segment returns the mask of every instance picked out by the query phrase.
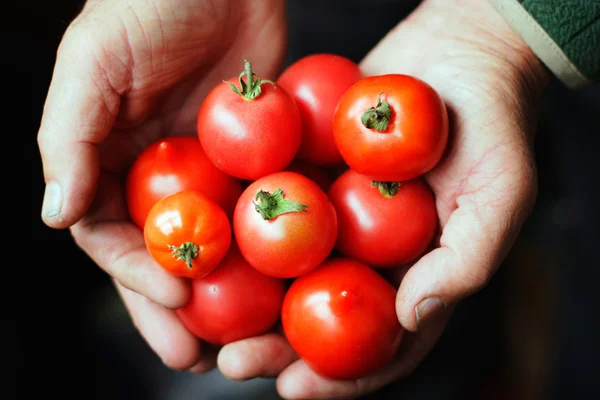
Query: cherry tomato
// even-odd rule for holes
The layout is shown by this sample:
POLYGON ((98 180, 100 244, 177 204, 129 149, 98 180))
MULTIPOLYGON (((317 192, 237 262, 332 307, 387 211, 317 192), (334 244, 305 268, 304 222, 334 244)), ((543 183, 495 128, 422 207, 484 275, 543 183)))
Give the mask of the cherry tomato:
POLYGON ((396 290, 389 283, 369 266, 354 260, 342 258, 330 259, 314 270, 296 279, 289 288, 284 299, 282 310, 282 323, 285 334, 291 346, 313 371, 327 378, 343 380, 360 378, 376 372, 391 362, 395 356, 403 337, 404 331, 397 318, 395 307, 396 290))
POLYGON ((152 144, 142 152, 134 162, 129 171, 126 184, 126 192, 128 209, 133 222, 142 229, 149 211, 156 202, 166 196, 184 190, 198 190, 221 206, 231 218, 238 198, 242 191, 240 181, 226 174, 213 165, 207 157, 198 139, 194 137, 167 137, 152 144))
POLYGON ((374 267, 397 267, 414 260, 424 252, 434 237, 437 227, 438 219, 434 196, 428 185, 420 178, 397 183, 388 183, 374 182, 352 170, 348 170, 335 181, 328 192, 329 197, 336 210, 339 226, 339 232, 336 245, 341 254, 364 262, 374 267))
POLYGON ((335 112, 333 125, 335 140, 342 156, 349 167, 375 181, 391 182, 408 180, 428 172, 439 162, 446 148, 448 137, 448 119, 446 107, 438 93, 427 83, 415 77, 399 74, 365 77, 357 82, 342 95, 335 112))
POLYGON ((302 123, 302 141, 296 157, 312 164, 328 166, 342 164, 343 160, 336 145, 333 135, 333 117, 336 106, 341 96, 348 88, 362 77, 361 71, 356 63, 344 57, 331 54, 315 54, 304 57, 286 68, 277 81, 278 85, 286 90, 294 99, 300 111, 302 123))
POLYGON ((197 122, 198 136, 209 159, 220 169, 232 176, 247 180, 254 180, 271 173, 283 170, 295 157, 301 141, 301 126, 300 113, 294 100, 284 89, 258 77, 252 72, 250 63, 246 61, 245 70, 239 78, 240 90, 235 85, 239 83, 235 78, 216 86, 205 99, 199 111, 197 122))
POLYGON ((160 200, 150 209, 144 228, 144 235, 146 247, 155 260, 168 272, 174 275, 189 278, 202 278, 216 268, 227 252, 232 239, 232 235, 230 223, 224 211, 214 202, 201 192, 188 190, 175 193, 160 200))
POLYGON ((233 228, 236 239, 242 254, 251 265, 265 274, 281 278, 294 278, 313 269, 326 259, 333 249, 337 235, 337 219, 335 211, 326 194, 317 184, 308 178, 295 172, 284 171, 269 175, 253 182, 245 190, 239 198, 234 214, 233 228))
POLYGON ((319 185, 324 192, 327 192, 329 188, 333 182, 332 173, 329 171, 314 165, 298 160, 294 160, 285 170, 299 173, 307 177, 312 180, 319 185))
POLYGON ((267 276, 252 268, 242 256, 236 244, 233 241, 226 256, 216 269, 204 278, 192 280, 192 296, 186 305, 175 312, 186 327, 194 334, 200 338, 217 345, 224 345, 231 342, 263 334, 270 330, 279 319, 286 288, 284 280, 267 276))

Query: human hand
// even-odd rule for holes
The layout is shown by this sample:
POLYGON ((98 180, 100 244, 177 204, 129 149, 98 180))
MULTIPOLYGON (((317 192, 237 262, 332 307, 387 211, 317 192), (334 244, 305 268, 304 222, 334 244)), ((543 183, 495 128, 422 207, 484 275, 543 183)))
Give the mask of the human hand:
POLYGON ((456 303, 483 288, 491 278, 512 245, 534 204, 537 190, 536 170, 532 150, 537 104, 547 77, 542 65, 526 45, 487 2, 472 0, 427 0, 385 37, 360 64, 366 75, 402 73, 418 76, 436 89, 448 105, 451 132, 447 152, 437 167, 425 176, 435 194, 441 233, 434 249, 408 268, 398 270, 396 276, 399 286, 396 305, 399 321, 408 330, 396 362, 372 376, 353 381, 333 381, 316 375, 289 347, 283 337, 272 334, 227 345, 220 351, 218 363, 225 375, 235 379, 243 379, 258 376, 277 376, 278 391, 284 398, 341 398, 356 397, 373 391, 412 372, 437 342, 456 303))
POLYGON ((261 1, 161 0, 89 0, 80 14, 69 26, 58 49, 56 64, 44 109, 38 140, 47 187, 42 210, 42 220, 52 228, 69 228, 77 244, 105 271, 112 277, 138 329, 161 359, 172 368, 201 371, 214 367, 215 355, 203 350, 201 344, 181 323, 172 309, 185 305, 191 292, 187 281, 168 274, 154 261, 145 248, 142 231, 130 221, 125 203, 123 185, 126 172, 137 155, 151 143, 165 135, 196 135, 196 117, 202 100, 211 88, 223 79, 239 75, 245 57, 252 61, 255 71, 266 78, 275 76, 282 62, 285 43, 284 3, 280 0, 261 1))

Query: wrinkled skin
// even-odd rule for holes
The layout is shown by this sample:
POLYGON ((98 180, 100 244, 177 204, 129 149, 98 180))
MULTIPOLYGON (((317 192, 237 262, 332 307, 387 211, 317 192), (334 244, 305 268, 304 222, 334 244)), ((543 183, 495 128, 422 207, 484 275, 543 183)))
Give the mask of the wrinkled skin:
MULTIPOLYGON (((201 372, 214 367, 214 353, 202 350, 202 344, 184 328, 170 309, 186 303, 190 291, 185 282, 166 276, 145 251, 141 231, 128 221, 122 198, 107 193, 120 193, 117 179, 143 147, 164 133, 192 133, 197 107, 209 88, 223 77, 237 74, 242 58, 251 58, 264 77, 275 75, 284 49, 284 16, 281 2, 234 2, 226 1, 107 0, 89 2, 62 40, 38 138, 47 182, 49 192, 59 193, 63 202, 43 201, 43 220, 54 229, 70 227, 77 243, 114 279, 138 329, 162 360, 173 368, 201 372)), ((349 398, 368 393, 406 375, 416 368, 438 339, 456 303, 485 286, 512 245, 535 200, 537 180, 532 151, 536 108, 547 77, 540 61, 488 3, 475 0, 427 0, 393 30, 365 57, 360 66, 365 74, 400 73, 414 74, 435 87, 450 110, 450 145, 440 164, 425 177, 435 193, 442 231, 437 248, 396 276, 399 286, 396 309, 401 324, 408 330, 396 362, 374 376, 348 381, 331 381, 318 376, 295 354, 281 335, 273 333, 226 345, 220 350, 217 362, 222 372, 233 380, 276 375, 278 392, 285 398, 349 398)))

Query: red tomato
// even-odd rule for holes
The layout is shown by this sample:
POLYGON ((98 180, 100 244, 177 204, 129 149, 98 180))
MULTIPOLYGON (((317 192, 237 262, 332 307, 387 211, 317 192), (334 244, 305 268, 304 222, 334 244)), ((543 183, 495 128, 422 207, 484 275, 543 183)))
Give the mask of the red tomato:
POLYGON ((282 323, 285 334, 290 344, 300 357, 317 373, 328 378, 342 380, 360 378, 374 373, 391 362, 396 354, 402 339, 404 331, 397 318, 395 307, 396 291, 388 282, 370 267, 355 260, 341 258, 328 260, 316 269, 294 281, 285 296, 282 311, 282 323))
POLYGON ((302 141, 296 157, 312 164, 327 166, 342 164, 343 160, 336 145, 333 135, 333 117, 336 106, 341 96, 348 88, 362 77, 361 71, 356 63, 346 58, 331 54, 315 54, 304 57, 288 67, 277 80, 277 84, 285 89, 294 99, 300 111, 302 123, 302 141))
POLYGON ((130 215, 135 224, 142 229, 149 211, 156 202, 166 196, 184 190, 198 190, 221 206, 231 218, 238 198, 242 191, 240 181, 226 174, 213 165, 207 157, 198 139, 194 137, 167 137, 152 144, 142 152, 134 162, 129 171, 126 184, 127 203, 130 215))
POLYGON ((299 160, 295 160, 285 169, 288 171, 296 172, 307 177, 312 180, 319 185, 324 192, 327 192, 329 188, 333 182, 333 180, 328 171, 321 168, 317 166, 309 164, 305 162, 299 160))
POLYGON ((175 312, 186 327, 194 334, 200 338, 217 345, 224 345, 231 342, 263 334, 270 330, 279 318, 286 288, 284 280, 267 276, 252 268, 241 255, 234 241, 227 254, 221 263, 212 273, 201 279, 192 280, 192 294, 188 303, 175 312))
POLYGON ((246 69, 239 79, 240 86, 246 89, 240 91, 235 86, 237 79, 231 79, 216 86, 205 99, 199 111, 197 123, 198 136, 209 158, 218 168, 235 177, 248 180, 254 180, 271 173, 283 170, 295 157, 301 141, 301 123, 299 111, 292 97, 282 88, 263 80, 252 73, 250 63, 246 62, 246 69))
POLYGON ((438 220, 437 211, 433 194, 428 185, 420 178, 398 183, 380 183, 374 182, 352 170, 348 170, 333 183, 328 194, 338 216, 339 230, 336 247, 343 255, 362 261, 374 267, 396 267, 414 260, 423 253, 431 242, 436 232, 438 220))
POLYGON ((341 154, 349 167, 373 180, 386 182, 401 181, 412 179, 429 171, 439 162, 446 148, 448 137, 448 118, 446 108, 440 96, 429 84, 415 77, 398 74, 391 74, 363 78, 346 91, 339 101, 334 117, 334 137, 341 154))
POLYGON ((232 235, 230 223, 224 211, 214 202, 199 191, 181 191, 160 200, 151 208, 145 223, 144 232, 145 243, 148 250, 153 257, 165 270, 174 275, 189 278, 200 278, 205 276, 217 267, 227 252, 231 242, 232 235))
POLYGON ((290 278, 299 276, 315 268, 328 257, 334 246, 337 235, 337 219, 335 211, 326 194, 316 183, 304 176, 294 172, 285 171, 272 174, 253 182, 241 195, 234 212, 234 234, 242 254, 252 266, 267 275, 282 278, 290 278))

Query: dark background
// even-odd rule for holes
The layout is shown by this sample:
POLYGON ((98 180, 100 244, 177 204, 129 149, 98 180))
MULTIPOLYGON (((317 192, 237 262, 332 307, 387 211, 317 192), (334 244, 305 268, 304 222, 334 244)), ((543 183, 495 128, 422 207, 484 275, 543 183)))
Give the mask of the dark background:
MULTIPOLYGON (((598 286, 600 264, 596 255, 599 194, 597 172, 600 131, 597 122, 600 115, 600 90, 598 85, 572 92, 553 79, 546 91, 539 116, 540 126, 536 141, 540 188, 537 205, 512 253, 488 287, 459 306, 447 330, 434 351, 412 377, 386 390, 410 399, 520 398, 527 399, 600 399, 598 380, 599 333, 598 286)), ((20 178, 21 167, 10 162, 8 173, 13 182, 3 190, 12 195, 6 200, 26 208, 24 215, 31 215, 31 241, 20 241, 13 236, 4 243, 15 260, 5 259, 2 297, 5 307, 0 326, 11 372, 7 386, 10 398, 25 398, 28 392, 40 390, 43 395, 76 396, 80 398, 209 399, 277 398, 270 379, 230 384, 216 370, 204 376, 171 372, 162 365, 135 331, 107 276, 76 247, 68 231, 53 231, 42 224, 39 218, 44 185, 36 135, 59 41, 68 24, 78 12, 82 1, 65 0, 2 3, 1 62, 5 102, 11 103, 3 115, 6 137, 23 136, 24 150, 23 162, 31 168, 31 178, 20 178), (20 199, 30 189, 29 204, 20 199)), ((337 53, 359 61, 370 48, 416 4, 411 1, 312 1, 289 1, 290 41, 288 63, 306 54, 322 51, 337 53)), ((7 234, 18 231, 23 219, 8 207, 7 234)), ((17 156, 9 150, 3 159, 17 156)))

